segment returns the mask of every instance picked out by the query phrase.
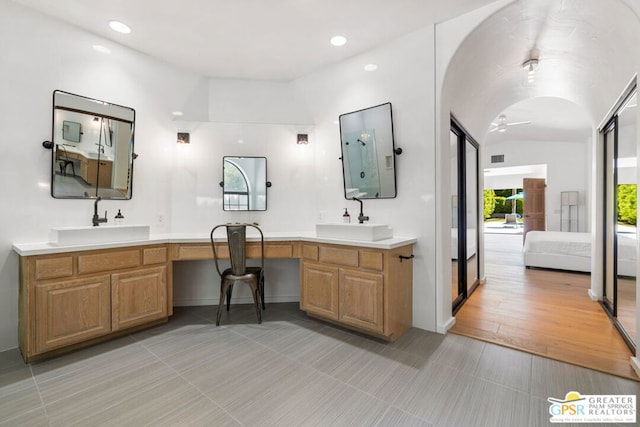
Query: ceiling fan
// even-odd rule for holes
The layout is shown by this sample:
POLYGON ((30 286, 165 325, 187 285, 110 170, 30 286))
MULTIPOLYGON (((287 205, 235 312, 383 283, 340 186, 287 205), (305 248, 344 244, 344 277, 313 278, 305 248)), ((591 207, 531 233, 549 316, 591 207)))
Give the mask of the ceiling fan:
POLYGON ((506 115, 502 114, 498 118, 498 123, 493 122, 490 124, 494 127, 488 131, 493 132, 497 131, 500 132, 505 132, 508 127, 529 124, 531 124, 531 121, 527 121, 517 122, 508 123, 507 120, 506 115))

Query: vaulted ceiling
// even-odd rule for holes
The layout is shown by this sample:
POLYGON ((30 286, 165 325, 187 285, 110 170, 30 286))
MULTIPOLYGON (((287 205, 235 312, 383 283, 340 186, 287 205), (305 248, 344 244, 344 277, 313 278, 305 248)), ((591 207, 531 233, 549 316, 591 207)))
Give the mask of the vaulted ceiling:
POLYGON ((619 0, 519 0, 511 3, 482 22, 464 41, 452 60, 447 77, 447 89, 453 101, 452 109, 478 138, 489 142, 514 136, 525 137, 524 133, 536 134, 569 132, 588 138, 593 128, 601 121, 640 67, 640 53, 637 48, 640 37, 640 22, 636 13, 640 2, 619 0), (488 132, 490 123, 501 113, 506 114, 510 121, 532 121, 531 125, 514 128, 502 134, 488 132), (534 81, 530 83, 521 64, 531 58, 538 58, 539 62, 534 81), (479 103, 473 100, 481 100, 482 108, 478 108, 479 103))

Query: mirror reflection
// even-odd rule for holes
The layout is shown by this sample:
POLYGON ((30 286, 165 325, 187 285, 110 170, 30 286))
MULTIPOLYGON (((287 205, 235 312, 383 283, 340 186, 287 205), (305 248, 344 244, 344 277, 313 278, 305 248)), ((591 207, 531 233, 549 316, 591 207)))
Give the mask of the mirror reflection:
POLYGON ((267 182, 266 161, 266 157, 239 157, 225 156, 223 159, 223 210, 228 211, 264 211, 267 207, 267 182))
POLYGON ((345 198, 350 199, 355 196, 362 199, 381 198, 396 198, 394 141, 391 102, 342 115, 339 118, 341 140, 342 158, 345 198))
POLYGON ((53 122, 52 139, 53 143, 51 195, 55 198, 94 198, 99 196, 105 199, 130 199, 132 191, 133 148, 135 111, 130 108, 61 91, 54 91, 53 100, 53 122))

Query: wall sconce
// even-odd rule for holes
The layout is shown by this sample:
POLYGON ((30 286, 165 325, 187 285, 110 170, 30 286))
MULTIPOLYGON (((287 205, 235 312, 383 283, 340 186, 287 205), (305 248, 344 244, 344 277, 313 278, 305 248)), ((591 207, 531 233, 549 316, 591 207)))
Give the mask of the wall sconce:
POLYGON ((308 134, 297 134, 297 144, 308 144, 308 134))
POLYGON ((178 132, 177 135, 177 143, 184 144, 189 144, 190 142, 190 134, 187 132, 178 132))

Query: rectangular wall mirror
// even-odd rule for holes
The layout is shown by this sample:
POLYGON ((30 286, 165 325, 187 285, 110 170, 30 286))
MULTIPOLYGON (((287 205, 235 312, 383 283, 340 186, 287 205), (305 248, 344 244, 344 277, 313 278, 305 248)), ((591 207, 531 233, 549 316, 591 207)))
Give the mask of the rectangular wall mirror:
POLYGON ((393 125, 391 103, 380 105, 344 114, 339 116, 345 198, 350 199, 355 196, 362 199, 383 198, 396 198, 396 182, 393 125))
POLYGON ((223 210, 228 211, 263 211, 267 209, 267 159, 264 157, 241 157, 225 156, 223 159, 223 210))
POLYGON ((94 198, 99 196, 105 199, 130 199, 132 194, 133 155, 135 111, 131 108, 57 90, 53 92, 52 165, 52 178, 51 193, 54 198, 94 198))

